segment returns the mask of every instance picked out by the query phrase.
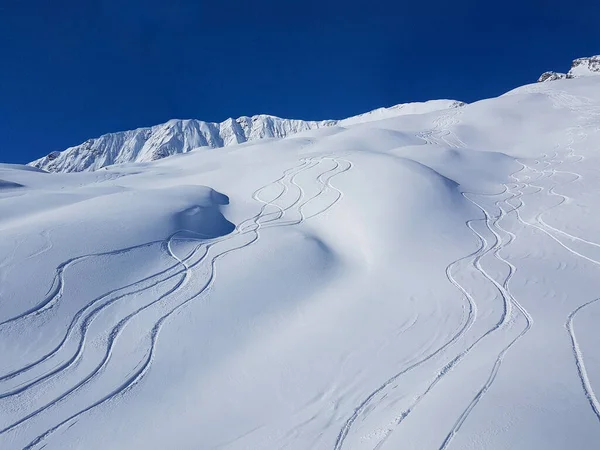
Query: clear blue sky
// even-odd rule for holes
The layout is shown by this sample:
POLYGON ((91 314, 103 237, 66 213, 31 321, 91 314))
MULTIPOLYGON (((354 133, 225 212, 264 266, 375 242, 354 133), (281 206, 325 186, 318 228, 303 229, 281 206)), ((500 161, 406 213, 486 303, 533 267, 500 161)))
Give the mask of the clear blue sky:
POLYGON ((158 124, 172 118, 195 118, 211 121, 260 113, 303 119, 341 118, 386 105, 438 98, 452 98, 469 102, 496 95, 536 79, 545 70, 567 71, 572 58, 600 53, 600 0, 508 0, 499 2, 455 0, 408 1, 396 0, 346 1, 182 0, 0 0, 0 162, 24 162, 105 133, 158 124))

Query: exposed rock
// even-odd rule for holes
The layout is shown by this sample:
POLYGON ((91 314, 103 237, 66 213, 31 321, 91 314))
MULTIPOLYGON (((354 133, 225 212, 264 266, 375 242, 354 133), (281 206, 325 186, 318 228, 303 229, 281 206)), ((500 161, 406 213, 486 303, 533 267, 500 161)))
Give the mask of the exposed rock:
POLYGON ((579 58, 574 60, 568 73, 566 78, 574 78, 597 75, 600 75, 600 55, 596 56, 579 58))
POLYGON ((563 79, 567 77, 567 74, 550 71, 546 72, 545 72, 539 77, 538 82, 552 81, 560 79, 563 79))
POLYGON ((539 77, 538 82, 545 82, 563 79, 568 79, 599 75, 600 75, 600 55, 597 56, 585 57, 575 59, 571 65, 571 69, 565 74, 551 71, 545 72, 539 77))

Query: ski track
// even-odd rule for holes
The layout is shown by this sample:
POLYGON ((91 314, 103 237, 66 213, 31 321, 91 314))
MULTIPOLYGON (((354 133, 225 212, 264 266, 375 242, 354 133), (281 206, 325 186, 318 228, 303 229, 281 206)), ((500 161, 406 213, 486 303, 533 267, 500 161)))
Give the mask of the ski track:
POLYGON ((209 263, 210 269, 208 279, 199 291, 179 303, 158 319, 149 333, 149 348, 145 357, 135 370, 122 384, 90 405, 76 412, 32 440, 25 448, 35 448, 54 432, 88 411, 108 401, 123 395, 137 385, 148 371, 155 357, 155 348, 160 331, 166 320, 190 302, 204 295, 213 284, 217 273, 217 261, 228 254, 251 245, 260 239, 260 230, 264 227, 297 225, 330 209, 343 197, 342 192, 331 184, 332 178, 351 169, 352 162, 325 156, 319 159, 311 158, 303 160, 299 166, 286 170, 279 179, 255 191, 253 198, 263 204, 258 214, 242 222, 230 235, 211 240, 186 238, 201 241, 186 257, 181 258, 173 252, 172 243, 183 230, 176 232, 165 241, 157 241, 130 248, 102 253, 86 255, 68 260, 58 267, 51 291, 41 303, 34 308, 6 321, 11 324, 48 309, 48 305, 57 303, 64 288, 64 272, 77 261, 94 256, 108 256, 118 254, 141 247, 161 243, 176 264, 158 273, 121 288, 113 290, 95 299, 79 311, 69 326, 62 342, 54 350, 33 363, 2 377, 0 382, 20 375, 50 358, 63 348, 79 319, 84 318, 80 327, 81 338, 76 352, 67 362, 30 383, 12 391, 0 395, 0 399, 25 392, 31 387, 62 374, 80 359, 85 350, 87 332, 92 321, 104 309, 125 296, 141 292, 175 277, 180 277, 175 286, 151 302, 137 309, 119 321, 108 334, 104 356, 94 370, 72 387, 48 403, 0 430, 0 436, 25 424, 52 407, 57 405, 101 376, 109 364, 114 347, 127 323, 141 312, 178 292, 192 276, 192 269, 206 260, 216 244, 229 241, 239 236, 251 235, 250 240, 212 255, 209 263), (335 167, 319 173, 315 181, 321 186, 316 194, 305 200, 304 190, 295 180, 298 174, 315 167, 328 160, 332 161, 335 167), (329 190, 336 191, 338 195, 317 212, 305 218, 302 209, 329 190), (93 305, 117 292, 150 281, 155 283, 133 292, 128 292, 92 309, 93 305), (289 192, 291 185, 300 192, 292 203, 283 207, 273 203, 289 192), (271 201, 261 199, 260 192, 273 185, 279 185, 282 191, 271 201), (279 223, 286 213, 296 207, 301 218, 297 220, 279 223), (198 261, 189 263, 199 248, 204 248, 204 252, 198 261), (277 213, 268 213, 266 209, 272 206, 278 209, 277 213), (155 279, 164 274, 162 280, 155 279))
POLYGON ((338 450, 342 448, 351 429, 356 420, 363 414, 370 404, 372 400, 390 386, 403 375, 416 368, 438 355, 455 342, 469 329, 474 321, 476 313, 476 304, 468 291, 455 280, 451 274, 453 267, 462 261, 474 256, 482 255, 488 244, 482 236, 477 235, 481 244, 478 249, 472 253, 453 262, 447 267, 446 273, 451 283, 456 286, 467 301, 468 305, 467 310, 467 320, 452 337, 452 338, 439 348, 425 357, 409 365, 394 375, 373 391, 355 408, 351 416, 347 419, 339 433, 333 449, 338 450))
MULTIPOLYGON (((491 226, 491 218, 484 208, 469 198, 463 192, 463 196, 476 205, 486 216, 485 221, 488 226, 488 230, 495 236, 495 243, 486 254, 493 251, 494 257, 509 265, 509 272, 502 285, 492 278, 481 266, 478 261, 473 261, 473 266, 490 282, 497 288, 503 299, 504 312, 499 321, 441 369, 424 392, 418 395, 408 408, 399 415, 393 426, 399 426, 435 386, 469 354, 471 350, 480 344, 486 338, 508 323, 507 318, 510 314, 514 302, 518 309, 523 313, 527 320, 527 325, 520 335, 501 351, 493 367, 489 378, 467 408, 460 416, 440 448, 446 448, 453 437, 481 398, 490 387, 494 380, 501 363, 507 351, 530 327, 530 316, 512 297, 508 289, 508 284, 514 273, 516 268, 498 255, 500 251, 512 241, 503 242, 491 226)), ((390 428, 383 441, 374 448, 381 448, 384 441, 388 439, 394 429, 390 428)), ((495 226, 506 214, 501 212, 500 216, 494 221, 495 226)), ((474 233, 479 234, 476 230, 469 226, 474 233)), ((496 206, 501 202, 507 200, 497 201, 496 206)))
MULTIPOLYGON (((482 211, 485 218, 466 221, 467 227, 473 232, 481 244, 480 248, 474 252, 451 263, 446 270, 446 274, 449 280, 463 295, 469 303, 469 312, 467 321, 450 340, 426 357, 397 373, 374 391, 358 406, 344 424, 338 435, 333 450, 338 450, 342 448, 352 426, 358 417, 362 415, 374 398, 385 390, 401 376, 433 358, 448 348, 470 329, 476 317, 477 306, 473 298, 451 275, 453 267, 463 260, 474 257, 472 266, 498 289, 503 298, 503 306, 504 310, 501 318, 496 324, 482 335, 472 344, 441 369, 427 389, 415 399, 408 409, 402 412, 395 420, 393 426, 398 426, 445 375, 454 367, 480 342, 504 324, 513 302, 508 300, 511 296, 505 286, 501 286, 490 276, 486 273, 480 263, 481 259, 490 252, 499 260, 509 265, 509 273, 504 283, 506 287, 516 268, 499 256, 499 252, 505 245, 490 224, 491 218, 485 209, 467 196, 464 191, 462 195, 482 211), (488 230, 495 236, 495 242, 491 247, 483 236, 473 228, 472 224, 476 220, 484 220, 488 230)), ((443 116, 435 122, 436 128, 453 125, 459 122, 455 117, 461 112, 443 116)), ((459 149, 459 145, 451 143, 445 138, 452 135, 450 131, 446 133, 436 129, 425 137, 419 136, 428 143, 431 135, 436 134, 441 135, 446 145, 459 149)), ((375 447, 375 449, 381 448, 394 429, 388 426, 384 437, 375 447)), ((508 192, 508 186, 504 185, 504 190, 497 194, 491 194, 488 196, 496 196, 508 192)), ((519 304, 519 308, 529 320, 530 316, 519 304)), ((454 137, 459 144, 465 145, 459 138, 454 137)), ((458 429, 463 421, 454 426, 458 429)), ((505 352, 499 355, 499 359, 503 358, 505 352)), ((495 373, 490 382, 490 386, 495 377, 495 373)), ((481 395, 474 402, 474 407, 481 395)), ((505 216, 502 214, 496 221, 505 216)), ((529 329, 529 322, 525 332, 529 329)))
MULTIPOLYGON (((569 334, 577 372, 585 396, 596 418, 600 421, 600 402, 595 394, 587 373, 582 353, 577 340, 574 328, 574 318, 580 311, 593 304, 600 299, 594 299, 577 307, 568 315, 565 326, 569 334)), ((570 253, 596 265, 600 265, 600 261, 586 256, 574 250, 565 244, 546 229, 549 229, 571 240, 595 247, 600 247, 598 243, 587 240, 551 226, 543 221, 542 215, 548 211, 548 209, 537 214, 534 219, 537 224, 532 224, 523 220, 517 211, 518 220, 524 225, 531 227, 545 234, 570 253)), ((580 125, 567 130, 571 140, 566 145, 567 153, 564 160, 553 161, 558 157, 557 151, 545 169, 551 168, 552 164, 560 165, 565 163, 568 159, 579 158, 575 161, 568 161, 569 164, 578 164, 585 159, 583 155, 576 155, 574 147, 575 140, 573 136, 575 130, 584 128, 580 125)), ((562 107, 577 111, 583 102, 572 96, 560 96, 554 95, 550 91, 549 95, 555 103, 555 107, 562 107)), ((550 178, 557 173, 567 173, 575 176, 575 178, 564 183, 562 185, 573 183, 582 179, 582 175, 569 171, 559 171, 552 167, 550 171, 550 178)), ((568 197, 555 192, 555 188, 561 184, 556 183, 547 190, 548 194, 561 197, 561 201, 550 209, 557 207, 568 201, 568 197)), ((584 114, 584 118, 588 119, 590 124, 596 123, 600 115, 600 111, 585 111, 578 111, 584 114)), ((584 140, 588 135, 580 130, 579 136, 584 140)), ((518 160, 523 167, 534 171, 537 171, 518 160)), ((548 170, 541 172, 540 180, 548 170)), ((534 186, 539 188, 540 192, 545 188, 534 186)), ((527 187, 532 184, 522 183, 527 187)))
MULTIPOLYGON (((88 383, 92 378, 97 376, 104 368, 108 364, 113 344, 120 331, 125 324, 127 320, 137 313, 160 300, 166 296, 166 295, 171 294, 177 289, 181 287, 183 283, 183 279, 177 285, 175 289, 173 289, 163 296, 158 300, 147 306, 135 312, 127 317, 119 323, 111 335, 111 338, 109 342, 109 349, 106 354, 101 364, 91 376, 86 379, 76 387, 77 389, 88 383)), ((172 256, 180 262, 182 261, 170 251, 170 244, 169 246, 169 250, 172 256)), ((189 268, 183 262, 182 264, 185 266, 186 274, 187 275, 189 268)), ((260 213, 254 217, 254 220, 258 220, 261 216, 260 217, 260 213)), ((0 430, 0 435, 4 432, 9 430, 0 430)), ((67 395, 75 391, 74 389, 67 393, 67 395)), ((67 396, 65 395, 57 400, 59 400, 67 396)), ((206 289, 206 285, 202 290, 202 292, 206 289)), ((212 281, 211 277, 208 284, 212 281)), ((225 238, 220 240, 226 240, 225 238)), ((154 343, 154 340, 151 341, 154 343)), ((253 240, 251 243, 255 241, 253 240)), ((31 417, 27 418, 30 419, 31 417)))
MULTIPOLYGON (((534 321, 529 314, 516 300, 510 293, 507 279, 504 287, 511 300, 526 320, 526 327, 501 352, 495 362, 489 377, 484 385, 460 416, 440 447, 440 450, 445 450, 449 445, 470 413, 482 397, 490 388, 497 374, 503 359, 510 348, 527 333, 534 321)), ((575 337, 572 324, 575 314, 583 308, 593 303, 596 299, 577 308, 569 315, 566 326, 570 333, 579 376, 586 396, 596 416, 600 421, 600 405, 594 393, 585 369, 583 358, 575 337)), ((541 193, 545 188, 529 183, 521 183, 526 187, 538 188, 537 192, 525 194, 521 191, 520 195, 510 198, 518 198, 520 203, 519 207, 514 207, 511 211, 515 211, 519 221, 526 223, 520 219, 519 208, 524 206, 523 195, 529 195, 541 193)), ((567 197, 557 193, 553 190, 560 184, 556 183, 548 190, 548 194, 560 196, 562 200, 557 204, 537 214, 535 221, 543 223, 541 216, 550 210, 559 206, 567 201, 567 197)), ((547 167, 541 171, 526 165, 517 160, 523 167, 519 172, 527 168, 542 175, 537 179, 539 180, 544 177, 553 162, 560 166, 563 161, 546 161, 547 167)), ((572 96, 568 96, 569 103, 565 105, 565 100, 562 96, 556 100, 557 106, 572 107, 580 105, 572 96)), ((584 159, 582 155, 574 155, 574 138, 567 145, 568 154, 566 158, 579 156, 578 163, 584 159)), ((552 170, 550 172, 550 177, 558 173, 567 173, 575 176, 575 178, 563 184, 571 183, 582 179, 581 175, 572 172, 552 170)), ((557 229, 550 227, 554 230, 575 240, 598 246, 598 244, 579 238, 557 229)), ((592 260, 567 247, 545 230, 535 227, 544 232, 570 251, 589 260, 592 260)), ((499 229, 511 236, 511 241, 517 239, 515 235, 503 229, 497 225, 499 229)), ((512 273, 517 269, 505 259, 501 260, 510 265, 512 273)), ((515 180, 515 186, 519 185, 514 173, 511 177, 515 180)), ((559 157, 557 151, 552 159, 559 157)), ((540 164, 536 159, 535 164, 540 164)))
POLYGON ((565 326, 570 336, 572 348, 578 375, 580 379, 582 388, 593 412, 600 423, 600 404, 591 384, 584 362, 583 355, 577 340, 573 324, 575 316, 582 310, 600 300, 600 298, 597 298, 581 305, 569 314, 565 326))
MULTIPOLYGON (((522 167, 512 175, 515 191, 509 197, 494 204, 500 211, 500 216, 493 220, 485 208, 463 192, 464 197, 482 211, 485 217, 486 228, 494 235, 496 243, 487 251, 478 250, 480 255, 471 254, 464 258, 474 257, 472 266, 497 288, 504 300, 504 313, 499 323, 485 333, 444 367, 440 371, 426 390, 419 395, 411 405, 396 418, 394 425, 399 425, 444 376, 448 371, 452 369, 477 345, 486 337, 504 325, 516 321, 517 316, 513 314, 514 309, 525 321, 525 327, 501 351, 497 357, 487 380, 458 418, 439 448, 446 450, 471 412, 492 385, 507 353, 530 329, 533 324, 533 318, 510 292, 509 283, 516 270, 515 266, 500 255, 501 250, 516 240, 516 235, 501 226, 501 221, 514 211, 518 222, 537 228, 572 253, 600 265, 598 261, 589 258, 570 248, 542 227, 543 226, 570 239, 597 247, 600 245, 550 226, 543 221, 542 215, 568 201, 567 197, 554 191, 561 185, 557 183, 548 190, 548 194, 561 197, 561 202, 539 213, 536 218, 537 225, 527 223, 523 221, 519 211, 525 204, 521 197, 540 193, 545 189, 530 182, 520 182, 515 175, 528 169, 541 175, 538 180, 548 175, 565 174, 574 175, 573 179, 563 183, 563 185, 580 180, 582 175, 566 170, 549 169, 553 164, 557 166, 565 162, 558 159, 559 154, 556 149, 551 159, 547 154, 543 155, 545 168, 541 170, 526 165, 518 160, 522 167), (485 272, 479 261, 491 251, 496 259, 509 267, 509 273, 501 284, 485 272), (523 193, 526 188, 535 188, 536 192, 523 193), (506 234, 509 238, 503 241, 499 233, 506 234), (520 201, 517 206, 512 204, 513 199, 520 201), (502 208, 501 203, 505 204, 508 208, 502 208)), ((458 123, 457 117, 460 112, 444 115, 434 121, 434 129, 416 135, 428 144, 444 144, 451 148, 459 148, 466 145, 447 128, 458 123)), ((334 449, 341 449, 353 423, 366 408, 372 399, 405 372, 402 371, 368 396, 358 407, 344 425, 337 438, 334 449)), ((587 103, 575 97, 561 93, 548 93, 555 107, 566 107, 573 109, 587 103)), ((565 157, 571 164, 583 161, 583 156, 574 154, 574 143, 573 130, 582 126, 569 130, 570 140, 566 147, 567 153, 565 157)), ((590 402, 595 413, 599 411, 597 402, 587 378, 580 375, 588 399, 593 398, 590 402)), ((457 284, 451 275, 451 266, 459 261, 460 259, 450 265, 446 271, 450 282, 465 295, 472 300, 471 296, 457 284)), ((488 245, 484 237, 472 227, 472 220, 467 225, 478 238, 484 247, 488 245)), ((378 442, 374 449, 380 449, 394 429, 389 427, 383 439, 378 442)), ((476 311, 476 305, 473 300, 472 311, 476 311)), ((541 161, 535 160, 534 165, 541 165, 541 161)), ((509 186, 505 184, 505 190, 510 191, 509 186)), ((585 137, 585 132, 578 135, 585 137)), ((531 180, 531 175, 524 178, 531 180)))
MULTIPOLYGON (((451 283, 459 290, 466 300, 468 305, 467 319, 452 338, 435 351, 414 363, 410 364, 399 372, 395 374, 367 396, 354 410, 350 417, 346 420, 337 436, 333 449, 338 450, 342 449, 346 439, 355 421, 365 412, 372 401, 377 396, 385 390, 404 374, 425 363, 441 353, 459 339, 462 335, 468 331, 474 321, 476 313, 476 305, 471 296, 451 275, 452 269, 455 265, 468 258, 482 254, 487 245, 485 238, 473 230, 470 226, 471 221, 467 221, 467 226, 474 231, 480 243, 479 248, 472 253, 456 260, 449 264, 446 269, 446 275, 451 283)), ((431 144, 438 143, 433 140, 432 135, 439 132, 439 118, 434 121, 435 129, 416 135, 425 141, 426 144, 431 144)))
MULTIPOLYGON (((530 315, 514 297, 510 292, 509 283, 516 270, 515 266, 500 256, 500 251, 516 239, 516 236, 501 227, 499 222, 507 215, 500 206, 501 214, 494 224, 498 230, 500 230, 509 235, 509 240, 496 248, 494 255, 497 259, 509 266, 509 273, 501 286, 497 281, 490 277, 490 280, 502 294, 507 308, 507 315, 512 313, 511 307, 515 306, 525 319, 526 324, 522 331, 498 354, 488 378, 482 387, 471 401, 465 410, 461 414, 440 446, 440 450, 445 450, 454 438, 469 415, 484 395, 491 387, 494 381, 506 354, 530 329, 533 323, 533 319, 530 315)), ((500 236, 489 226, 490 231, 492 231, 498 240, 500 236)), ((481 208, 488 218, 490 217, 483 207, 474 203, 481 208)), ((502 324, 505 323, 506 316, 503 317, 502 324)))
MULTIPOLYGON (((65 335, 57 347, 34 362, 27 365, 0 378, 0 381, 4 381, 9 380, 26 373, 54 357, 68 344, 68 339, 71 336, 76 324, 80 318, 84 317, 79 329, 79 340, 76 351, 66 362, 62 363, 52 370, 36 378, 32 381, 22 384, 17 388, 0 394, 0 399, 12 396, 21 393, 34 386, 39 384, 57 374, 62 373, 76 364, 84 353, 87 332, 93 321, 99 314, 118 300, 134 294, 138 294, 178 276, 185 271, 178 271, 161 280, 159 280, 150 285, 137 290, 120 295, 97 307, 91 310, 88 315, 84 316, 88 309, 100 300, 106 297, 107 294, 95 299, 79 311, 74 318, 69 326, 65 335)), ((166 297, 170 292, 159 297, 147 306, 154 304, 166 297)), ((201 246, 197 246, 192 253, 187 259, 190 259, 201 246)), ((147 278, 142 281, 155 277, 167 271, 162 271, 157 274, 147 278)), ((202 258, 192 266, 196 266, 202 262, 202 258)), ((144 308, 139 308, 136 312, 141 312, 144 308)), ((185 266, 185 260, 180 263, 185 266)))
MULTIPOLYGON (((96 316, 107 307, 119 300, 129 295, 137 294, 156 286, 177 276, 183 272, 178 271, 168 276, 140 289, 135 290, 116 297, 94 309, 86 316, 83 315, 94 305, 104 299, 120 291, 140 284, 167 273, 178 266, 181 262, 178 258, 174 258, 179 263, 164 270, 136 282, 114 290, 112 290, 93 300, 77 312, 67 329, 65 335, 59 344, 54 349, 37 360, 17 370, 0 377, 0 382, 8 380, 25 373, 51 358, 64 348, 79 319, 85 317, 79 329, 81 335, 80 340, 76 354, 65 364, 62 365, 54 371, 16 391, 3 394, 0 394, 0 399, 4 397, 24 391, 27 387, 31 386, 68 367, 74 363, 83 350, 85 334, 91 323, 96 316)), ((176 232, 167 239, 165 245, 172 257, 171 246, 171 242, 178 235, 186 230, 182 230, 176 232)), ((186 259, 190 259, 198 251, 199 247, 198 245, 186 259)), ((219 242, 219 238, 211 241, 214 242, 219 242)), ((193 266, 202 262, 200 261, 193 266)), ((287 175, 285 175, 279 181, 287 175)))
POLYGON ((88 258, 103 256, 112 256, 121 254, 141 248, 147 247, 163 242, 161 241, 154 241, 138 245, 117 250, 109 251, 105 252, 88 254, 68 259, 57 267, 53 281, 49 290, 42 302, 18 315, 0 322, 0 328, 29 317, 40 314, 54 307, 58 302, 62 296, 64 288, 64 271, 74 264, 88 258))
MULTIPOLYGON (((81 326, 80 331, 83 333, 88 327, 92 319, 105 308, 111 305, 121 298, 142 292, 172 278, 182 272, 178 272, 169 275, 165 278, 147 286, 118 296, 97 307, 90 312, 88 316, 83 316, 92 306, 118 292, 133 287, 135 287, 144 282, 147 282, 167 273, 178 266, 174 265, 164 270, 125 286, 110 291, 94 299, 78 311, 67 328, 64 336, 58 346, 35 361, 24 366, 18 370, 10 372, 0 377, 0 382, 12 379, 17 376, 21 375, 56 355, 66 344, 74 329, 78 321, 83 317, 84 321, 81 326)), ((120 251, 102 254, 105 255, 113 255, 123 253, 120 251)), ((168 240, 173 239, 178 232, 173 234, 168 240)), ((155 242, 148 244, 143 244, 143 246, 157 244, 155 242)), ((21 318, 27 317, 23 315, 21 318)), ((129 248, 124 251, 129 251, 129 248)), ((89 254, 84 257, 89 257, 89 254)))

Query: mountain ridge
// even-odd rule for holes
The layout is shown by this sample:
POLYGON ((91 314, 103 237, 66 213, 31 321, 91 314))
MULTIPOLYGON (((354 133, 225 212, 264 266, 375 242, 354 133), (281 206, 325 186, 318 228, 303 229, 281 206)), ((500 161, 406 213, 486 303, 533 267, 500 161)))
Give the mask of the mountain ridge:
POLYGON ((196 119, 173 119, 161 124, 129 130, 109 133, 87 140, 81 144, 68 148, 62 152, 56 151, 29 163, 28 165, 51 172, 73 172, 92 171, 116 164, 153 161, 175 154, 188 152, 197 148, 215 149, 260 139, 283 138, 304 131, 334 126, 351 126, 370 121, 409 114, 419 114, 443 109, 461 107, 466 103, 454 100, 432 100, 425 102, 404 103, 385 108, 380 108, 344 119, 313 121, 294 119, 287 119, 265 114, 226 119, 222 122, 207 122, 196 119))

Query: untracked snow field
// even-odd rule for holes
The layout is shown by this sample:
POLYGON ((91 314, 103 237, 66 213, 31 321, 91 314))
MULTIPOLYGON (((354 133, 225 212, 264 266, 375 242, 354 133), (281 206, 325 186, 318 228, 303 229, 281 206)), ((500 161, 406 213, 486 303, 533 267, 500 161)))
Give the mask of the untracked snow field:
POLYGON ((153 162, 120 165, 83 173, 48 173, 26 166, 0 165, 0 449, 282 449, 299 450, 462 449, 600 449, 600 76, 523 86, 502 96, 468 105, 311 130, 283 139, 262 140, 214 150, 200 149, 153 162))

